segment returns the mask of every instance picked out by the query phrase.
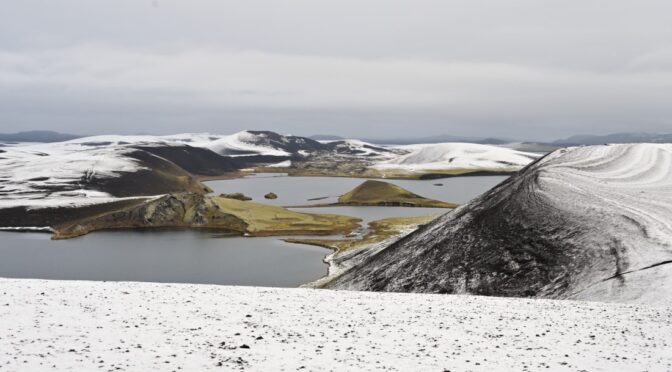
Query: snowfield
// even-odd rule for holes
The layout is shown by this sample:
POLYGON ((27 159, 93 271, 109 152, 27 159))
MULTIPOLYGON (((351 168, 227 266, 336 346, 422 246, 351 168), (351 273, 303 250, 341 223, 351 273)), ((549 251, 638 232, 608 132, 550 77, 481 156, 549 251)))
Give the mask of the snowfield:
POLYGON ((0 371, 116 371, 185 370, 306 371, 500 371, 505 370, 550 371, 672 371, 672 308, 588 302, 494 298, 453 295, 406 294, 172 284, 57 281, 0 279, 2 290, 0 308, 0 371))
POLYGON ((441 143, 437 144, 427 144, 400 146, 396 148, 407 152, 407 154, 376 164, 373 168, 382 169, 402 169, 412 171, 437 170, 472 169, 480 169, 494 171, 510 172, 519 170, 540 156, 536 154, 523 152, 497 146, 466 143, 441 143))

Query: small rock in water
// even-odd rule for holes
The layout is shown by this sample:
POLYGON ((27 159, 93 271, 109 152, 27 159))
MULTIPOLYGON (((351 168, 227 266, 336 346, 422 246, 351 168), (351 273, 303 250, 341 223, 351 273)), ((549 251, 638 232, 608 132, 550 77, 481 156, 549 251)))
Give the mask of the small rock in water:
POLYGON ((252 200, 252 198, 247 196, 242 193, 232 193, 226 194, 228 193, 222 193, 224 194, 220 194, 220 197, 229 199, 233 199, 237 200, 246 201, 252 200))
POLYGON ((434 186, 442 186, 445 184, 441 183, 435 183, 434 186))
POLYGON ((269 193, 263 196, 267 199, 276 199, 278 198, 277 194, 276 194, 272 192, 269 193))

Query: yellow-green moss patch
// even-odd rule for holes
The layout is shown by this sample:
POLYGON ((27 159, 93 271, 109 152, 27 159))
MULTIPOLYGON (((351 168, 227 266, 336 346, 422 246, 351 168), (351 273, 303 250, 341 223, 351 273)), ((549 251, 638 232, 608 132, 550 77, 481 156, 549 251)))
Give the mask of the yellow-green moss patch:
POLYGON ((222 212, 233 215, 246 222, 247 226, 246 232, 251 235, 259 236, 266 235, 295 235, 299 234, 316 235, 326 235, 342 233, 347 233, 358 227, 361 220, 353 217, 333 214, 319 214, 294 212, 282 207, 252 202, 221 198, 213 198, 214 202, 220 207, 222 212))

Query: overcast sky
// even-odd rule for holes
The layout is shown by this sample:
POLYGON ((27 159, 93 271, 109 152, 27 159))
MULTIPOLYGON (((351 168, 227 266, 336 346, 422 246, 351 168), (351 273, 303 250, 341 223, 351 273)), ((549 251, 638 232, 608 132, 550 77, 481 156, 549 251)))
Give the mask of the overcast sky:
POLYGON ((0 132, 41 129, 88 134, 121 133, 231 132, 244 129, 266 129, 295 134, 339 134, 344 136, 385 138, 447 134, 474 136, 502 136, 524 139, 551 139, 575 134, 629 131, 672 132, 672 1, 623 0, 471 0, 455 1, 333 0, 180 0, 0 0, 0 132))

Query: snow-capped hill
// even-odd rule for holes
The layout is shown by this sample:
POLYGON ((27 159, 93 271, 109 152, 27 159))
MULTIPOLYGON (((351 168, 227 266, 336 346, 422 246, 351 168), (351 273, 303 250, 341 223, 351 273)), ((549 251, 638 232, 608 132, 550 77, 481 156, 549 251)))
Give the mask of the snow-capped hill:
POLYGON ((99 147, 73 142, 64 142, 60 143, 38 144, 5 148, 0 159, 0 207, 19 205, 37 206, 48 205, 76 205, 109 201, 113 197, 105 192, 84 188, 82 184, 94 178, 104 178, 115 177, 124 172, 134 172, 143 168, 139 161, 126 156, 130 150, 107 145, 99 147))
POLYGON ((363 141, 352 139, 340 140, 326 142, 327 148, 337 154, 356 155, 370 157, 379 157, 392 158, 395 154, 404 153, 404 151, 398 151, 393 148, 378 146, 363 141))
POLYGON ((290 156, 295 155, 302 151, 312 152, 317 151, 324 150, 324 146, 319 142, 305 137, 287 136, 268 131, 243 131, 232 135, 223 137, 209 143, 200 143, 199 145, 210 149, 220 154, 229 156, 248 155, 290 156))
POLYGON ((76 148, 73 146, 92 147, 121 146, 134 145, 166 144, 177 142, 160 136, 142 135, 99 135, 97 136, 92 136, 79 138, 55 144, 58 147, 67 147, 76 148))
POLYGON ((408 145, 396 147, 400 150, 406 151, 406 154, 374 166, 379 169, 433 170, 470 169, 485 169, 493 171, 512 172, 520 169, 540 156, 536 154, 523 152, 496 146, 467 143, 441 143, 437 144, 408 145))
POLYGON ((208 149, 186 145, 169 138, 149 136, 96 136, 56 143, 28 144, 3 147, 0 159, 0 208, 21 206, 32 207, 78 206, 113 201, 120 197, 157 195, 173 192, 202 190, 202 186, 191 175, 216 175, 242 168, 247 165, 216 154, 208 149))
POLYGON ((571 148, 558 150, 534 163, 482 196, 408 235, 329 283, 329 287, 367 290, 457 293, 508 296, 526 296, 648 303, 671 302, 672 295, 672 145, 631 144, 571 148))
POLYGON ((283 135, 269 131, 256 131, 248 130, 227 136, 223 136, 213 140, 214 136, 210 136, 208 141, 191 142, 191 145, 207 148, 222 155, 233 156, 240 156, 259 155, 285 157, 303 157, 318 154, 325 154, 372 157, 381 156, 391 157, 393 153, 401 154, 406 152, 374 145, 357 140, 318 141, 304 137, 288 135, 283 135))

